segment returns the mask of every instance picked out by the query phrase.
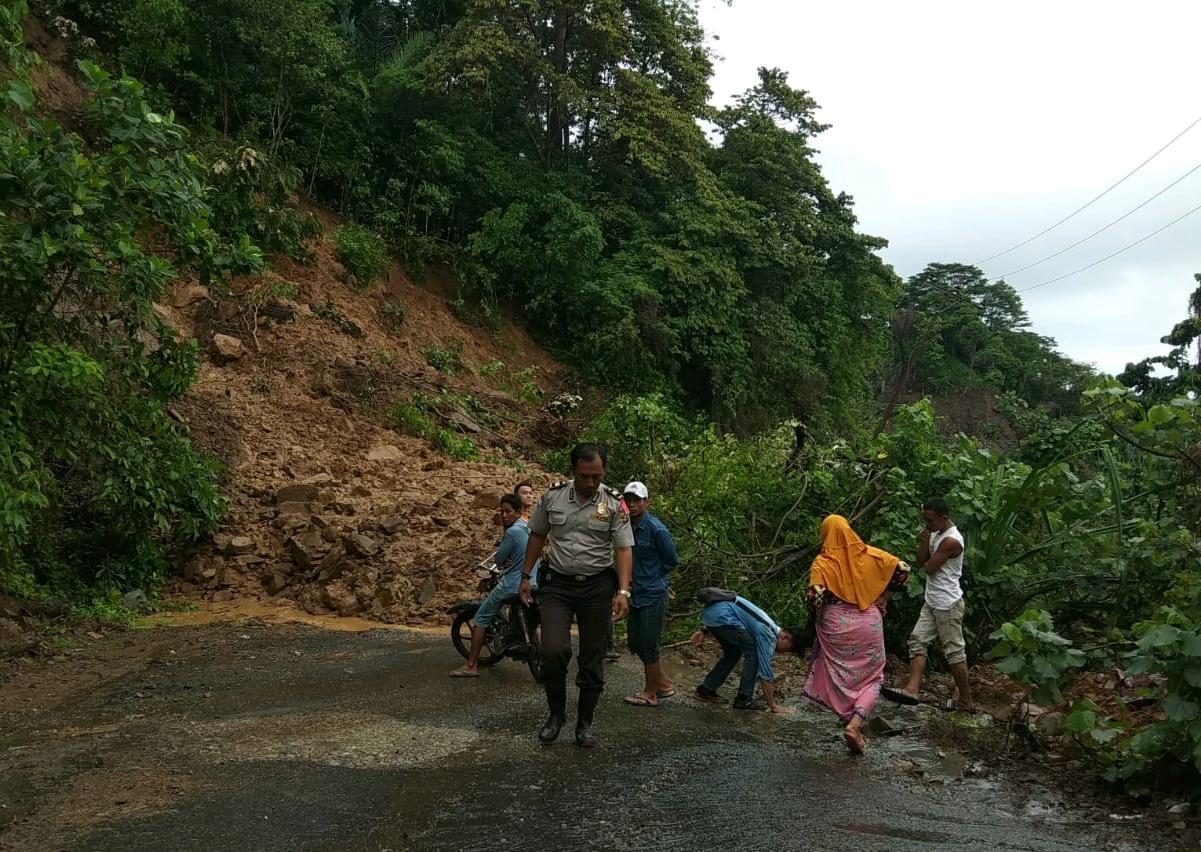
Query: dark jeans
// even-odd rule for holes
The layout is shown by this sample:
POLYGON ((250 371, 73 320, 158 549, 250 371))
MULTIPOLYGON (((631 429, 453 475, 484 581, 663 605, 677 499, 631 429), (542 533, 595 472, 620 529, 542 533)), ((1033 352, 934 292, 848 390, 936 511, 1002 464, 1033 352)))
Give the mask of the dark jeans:
POLYGON ((628 619, 628 642, 631 653, 636 654, 645 666, 660 661, 660 643, 664 626, 668 598, 664 595, 656 601, 648 604, 630 609, 628 619))
POLYGON ((579 704, 578 719, 590 722, 604 685, 604 664, 606 637, 616 583, 614 573, 609 570, 583 581, 579 581, 544 570, 541 575, 539 594, 543 664, 543 677, 550 713, 566 717, 566 674, 572 651, 570 627, 574 615, 579 633, 579 657, 576 684, 579 689, 579 704))
POLYGON ((723 655, 703 681, 702 686, 710 692, 717 692, 728 677, 739 660, 744 660, 738 692, 738 697, 750 700, 753 696, 758 672, 756 646, 754 638, 748 631, 736 628, 723 626, 708 628, 708 632, 716 638, 723 650, 723 655))

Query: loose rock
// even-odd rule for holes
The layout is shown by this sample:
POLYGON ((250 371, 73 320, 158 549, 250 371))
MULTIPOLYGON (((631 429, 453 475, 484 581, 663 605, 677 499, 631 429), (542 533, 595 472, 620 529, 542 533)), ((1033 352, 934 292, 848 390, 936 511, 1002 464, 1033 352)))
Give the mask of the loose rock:
POLYGON ((500 499, 500 495, 494 492, 486 491, 481 491, 476 494, 471 506, 472 509, 487 508, 495 508, 498 504, 500 499))
POLYGON ((173 294, 172 305, 177 308, 186 308, 197 303, 208 299, 210 294, 207 288, 194 281, 176 286, 173 294))
POLYGON ((344 572, 346 554, 345 550, 339 545, 331 549, 321 560, 317 579, 319 583, 338 578, 344 572))
POLYGON ((320 533, 316 530, 310 529, 301 535, 288 538, 286 545, 290 558, 297 567, 304 568, 311 568, 315 564, 323 543, 320 533))
POLYGON ((276 491, 275 498, 277 506, 294 503, 305 504, 317 500, 319 495, 319 490, 316 484, 308 483, 297 483, 280 488, 276 491))
POLYGON ((256 548, 256 544, 254 540, 247 536, 236 536, 231 538, 223 551, 224 554, 230 556, 239 556, 253 553, 256 548))
POLYGON ((270 595, 274 595, 278 594, 286 588, 288 580, 286 575, 277 571, 272 571, 267 574, 264 580, 264 585, 267 591, 270 595))
POLYGON ((370 558, 376 556, 380 551, 380 546, 371 538, 361 533, 352 533, 343 536, 342 541, 348 552, 353 555, 360 558, 370 558))
POLYGON ((213 336, 214 359, 220 364, 224 364, 240 359, 244 353, 244 345, 240 339, 219 333, 213 336))
POLYGON ((403 455, 400 449, 393 445, 383 445, 372 448, 368 453, 366 458, 370 461, 396 461, 402 459, 403 455))

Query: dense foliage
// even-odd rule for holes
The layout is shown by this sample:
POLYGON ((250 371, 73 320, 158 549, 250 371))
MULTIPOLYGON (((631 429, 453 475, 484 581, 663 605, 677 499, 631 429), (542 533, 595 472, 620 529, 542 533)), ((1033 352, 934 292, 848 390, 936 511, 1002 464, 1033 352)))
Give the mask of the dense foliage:
POLYGON ((186 434, 167 416, 166 405, 183 394, 195 375, 199 356, 194 342, 185 342, 154 312, 153 305, 176 276, 186 271, 212 283, 229 272, 258 270, 262 257, 246 236, 231 246, 213 230, 196 159, 189 152, 182 127, 150 106, 141 85, 82 62, 80 72, 90 92, 76 134, 37 114, 37 99, 28 77, 34 59, 24 49, 20 28, 23 3, 0 4, 0 35, 5 45, 0 122, 0 326, 0 499, 0 588, 27 593, 151 585, 165 573, 165 552, 213 530, 224 508, 214 465, 197 454, 186 434))
POLYGON ((1017 292, 1003 281, 990 282, 978 268, 961 264, 932 264, 906 282, 898 314, 893 323, 896 359, 901 366, 904 384, 923 391, 942 394, 958 390, 984 387, 1009 391, 1031 405, 1073 412, 1092 377, 1091 371, 1056 352, 1054 340, 1034 333, 1017 292))
POLYGON ((504 305, 514 306, 546 342, 577 363, 589 379, 640 391, 660 391, 725 424, 749 431, 787 415, 857 424, 888 343, 887 328, 899 283, 873 252, 883 241, 857 234, 850 198, 831 191, 814 160, 810 140, 821 131, 814 101, 778 71, 763 69, 758 85, 723 110, 709 107, 711 64, 693 3, 661 0, 608 0, 599 4, 476 0, 449 3, 306 0, 219 2, 192 0, 54 0, 51 10, 81 23, 106 55, 156 86, 199 124, 252 143, 267 157, 294 165, 321 199, 383 233, 392 248, 416 263, 437 257, 457 265, 462 279, 462 315, 488 321, 504 305))

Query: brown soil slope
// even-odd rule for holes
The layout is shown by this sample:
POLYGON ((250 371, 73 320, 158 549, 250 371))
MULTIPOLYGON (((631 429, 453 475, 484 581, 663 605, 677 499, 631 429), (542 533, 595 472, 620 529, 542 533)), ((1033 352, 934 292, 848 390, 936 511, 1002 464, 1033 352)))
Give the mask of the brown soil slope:
POLYGON ((386 285, 363 292, 348 285, 326 239, 315 244, 316 261, 309 267, 277 259, 276 272, 234 283, 232 293, 218 299, 193 282, 180 282, 161 313, 185 334, 197 337, 207 356, 196 384, 175 410, 199 446, 221 458, 228 470, 231 507, 224 534, 185 566, 184 576, 215 600, 249 594, 289 597, 309 611, 365 614, 388 622, 417 622, 436 617, 448 602, 475 587, 471 566, 488 555, 499 533, 492 520, 499 495, 511 490, 524 471, 540 482, 547 478, 526 463, 558 425, 540 406, 503 390, 530 379, 549 389, 558 381, 559 368, 511 324, 497 334, 460 324, 440 297, 409 282, 395 265, 386 285), (425 441, 386 427, 396 404, 411 402, 417 393, 439 426, 474 442, 485 461, 457 461, 425 441), (431 368, 424 353, 430 347, 459 351, 462 365, 452 376, 431 368), (389 318, 396 304, 407 310, 401 322, 389 318))
MULTIPOLYGON (((315 259, 309 265, 272 257, 274 271, 255 278, 234 280, 224 293, 181 279, 157 310, 184 335, 197 340, 205 357, 197 383, 171 413, 190 430, 195 444, 223 461, 230 507, 223 532, 180 565, 185 591, 218 601, 244 596, 287 598, 314 614, 360 615, 389 622, 416 623, 439 617, 447 602, 473 592, 477 580, 470 568, 490 553, 500 532, 493 522, 498 496, 524 477, 543 484, 549 477, 530 462, 549 444, 567 438, 567 426, 544 410, 538 396, 559 386, 561 368, 511 322, 491 331, 460 323, 436 289, 453 293, 453 282, 433 269, 429 289, 414 285, 394 263, 387 280, 362 291, 349 284, 329 238, 339 223, 318 209, 326 233, 310 246, 315 259), (426 440, 392 431, 395 405, 414 402, 414 395, 437 426, 478 446, 478 461, 456 461, 426 440), (431 368, 427 349, 456 354, 462 366, 449 374, 431 368)), ((28 42, 44 59, 35 76, 41 108, 70 127, 85 99, 63 40, 30 15, 24 23, 28 42)))

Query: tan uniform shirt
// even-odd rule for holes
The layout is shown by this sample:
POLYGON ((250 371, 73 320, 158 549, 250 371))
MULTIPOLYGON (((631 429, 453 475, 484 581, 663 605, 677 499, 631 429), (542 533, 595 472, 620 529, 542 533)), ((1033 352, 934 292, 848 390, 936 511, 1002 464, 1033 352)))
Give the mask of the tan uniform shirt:
POLYGON ((622 508, 620 495, 603 484, 588 501, 577 501, 574 483, 569 481, 548 490, 538 502, 529 524, 532 532, 548 537, 543 553, 544 565, 561 574, 592 576, 611 569, 614 563, 614 547, 633 547, 634 539, 628 515, 622 508))

